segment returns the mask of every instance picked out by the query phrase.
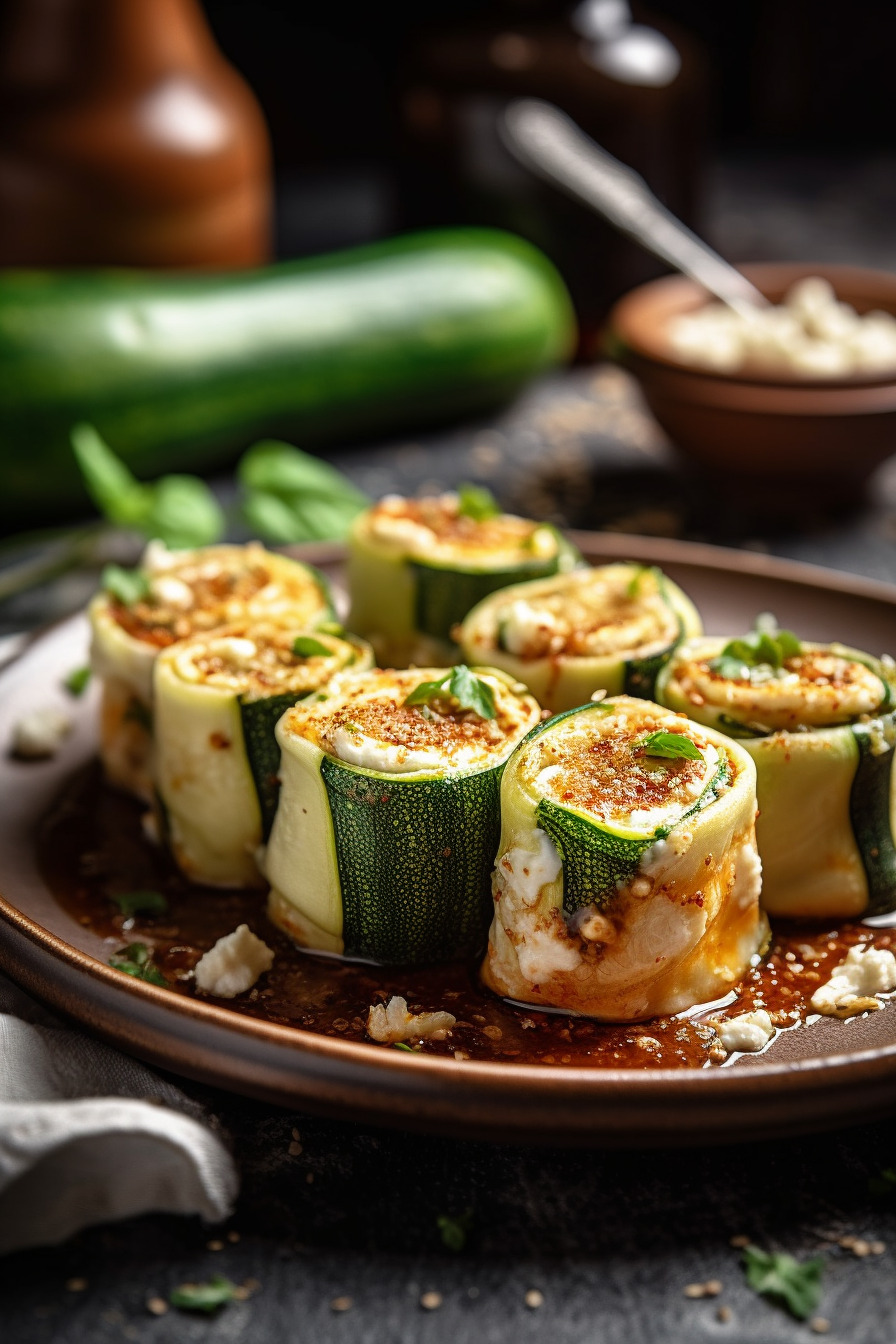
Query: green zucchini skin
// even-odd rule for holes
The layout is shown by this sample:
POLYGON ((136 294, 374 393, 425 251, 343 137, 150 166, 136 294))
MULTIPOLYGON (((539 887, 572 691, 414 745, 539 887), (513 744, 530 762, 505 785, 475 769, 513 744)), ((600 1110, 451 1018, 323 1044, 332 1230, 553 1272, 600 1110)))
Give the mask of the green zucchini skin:
POLYGON ((416 964, 442 961, 479 952, 485 945, 492 907, 488 876, 500 834, 499 792, 503 764, 459 779, 438 778, 410 781, 363 773, 325 756, 320 765, 331 811, 344 909, 343 935, 346 954, 383 963, 416 964))
MULTIPOLYGON (((891 912, 896 904, 896 845, 893 831, 894 823, 892 803, 894 759, 894 750, 874 753, 868 724, 857 724, 851 728, 858 747, 858 759, 849 798, 850 817, 867 883, 868 895, 867 915, 877 915, 891 912)), ((892 734, 896 736, 894 718, 892 714, 886 717, 892 734)))
POLYGON ((0 273, 0 512, 60 509, 86 503, 68 441, 72 424, 89 419, 138 475, 211 466, 265 434, 296 435, 306 444, 472 412, 507 399, 538 371, 570 355, 576 331, 568 295, 554 268, 538 251, 518 238, 490 230, 446 230, 397 238, 367 247, 247 272, 166 276, 126 272, 0 273))

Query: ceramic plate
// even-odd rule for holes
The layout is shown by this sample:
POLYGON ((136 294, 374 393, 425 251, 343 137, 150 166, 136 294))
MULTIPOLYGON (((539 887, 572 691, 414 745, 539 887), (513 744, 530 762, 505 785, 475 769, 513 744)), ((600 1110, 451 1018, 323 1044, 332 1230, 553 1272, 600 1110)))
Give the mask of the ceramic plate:
MULTIPOLYGON (((124 976, 106 966, 107 948, 59 906, 41 878, 36 851, 39 821, 68 777, 95 754, 94 703, 89 695, 78 706, 78 723, 57 758, 39 764, 0 759, 0 967, 31 993, 127 1051, 175 1073, 285 1105, 335 1116, 476 1137, 630 1145, 720 1142, 797 1132, 872 1119, 896 1109, 896 1001, 874 1015, 844 1021, 822 1019, 803 1029, 780 1034, 768 1051, 721 1068, 634 1071, 459 1061, 381 1049, 264 1022, 124 976)), ((695 600, 710 633, 744 629, 765 609, 807 639, 836 640, 876 653, 896 650, 896 587, 756 555, 684 543, 597 533, 574 536, 589 561, 625 558, 660 564, 695 600)), ((13 724, 26 710, 54 703, 73 710, 60 680, 86 659, 87 623, 79 616, 38 637, 0 675, 0 742, 8 742, 13 724)), ((337 547, 315 547, 299 552, 338 578, 342 553, 337 547)))

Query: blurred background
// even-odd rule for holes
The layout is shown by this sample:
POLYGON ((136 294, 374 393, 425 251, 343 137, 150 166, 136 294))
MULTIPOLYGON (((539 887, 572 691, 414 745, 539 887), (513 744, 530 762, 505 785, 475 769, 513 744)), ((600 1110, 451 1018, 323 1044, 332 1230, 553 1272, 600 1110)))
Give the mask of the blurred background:
MULTIPOLYGON (((867 506, 866 477, 883 450, 844 489, 801 501, 799 536, 766 489, 723 497, 670 446, 627 373, 603 361, 602 327, 613 300, 664 270, 661 263, 513 161, 499 140, 496 120, 509 98, 533 95, 559 105, 607 149, 639 171, 663 202, 732 261, 848 262, 896 273, 896 174, 891 57, 896 37, 896 8, 873 0, 718 5, 691 0, 582 0, 436 0, 420 5, 304 4, 265 0, 0 0, 0 267, 142 267, 147 272, 252 269, 438 226, 492 225, 523 236, 551 257, 569 288, 580 327, 574 369, 538 376, 510 408, 439 432, 383 410, 347 431, 318 419, 313 432, 301 418, 282 437, 327 457, 366 492, 436 490, 469 478, 490 485, 505 506, 565 524, 753 545, 889 576, 896 523, 896 481, 891 462, 879 471, 860 543, 828 526, 833 512, 867 506)), ((126 459, 132 447, 108 408, 131 394, 105 390, 94 406, 79 378, 79 344, 46 343, 48 371, 38 370, 32 400, 14 358, 17 329, 0 351, 0 529, 8 533, 36 521, 34 477, 46 442, 48 479, 65 453, 70 424, 91 419, 126 459), (31 462, 30 507, 20 511, 15 460, 31 462), (44 416, 44 391, 52 381, 54 401, 44 416), (55 376, 68 359, 70 387, 55 376)), ((225 465, 253 440, 250 431, 168 450, 159 427, 138 473, 225 465)), ((166 400, 163 382, 135 408, 130 424, 145 426, 166 400)), ((86 512, 86 495, 75 484, 68 516, 86 512)), ((135 334, 114 333, 116 359, 135 334)), ((214 485, 227 503, 229 485, 224 477, 214 485)), ((190 377, 187 359, 171 386, 190 377)))

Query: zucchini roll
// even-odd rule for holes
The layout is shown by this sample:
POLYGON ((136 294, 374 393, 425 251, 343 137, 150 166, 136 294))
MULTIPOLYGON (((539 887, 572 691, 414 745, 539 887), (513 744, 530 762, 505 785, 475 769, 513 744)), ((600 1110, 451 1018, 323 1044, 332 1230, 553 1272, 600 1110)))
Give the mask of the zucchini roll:
POLYGON ((633 1021, 675 1012, 723 996, 742 978, 767 936, 767 924, 759 909, 760 867, 755 846, 755 768, 749 755, 725 737, 642 700, 621 696, 556 716, 532 732, 507 762, 501 786, 501 833, 494 878, 495 911, 482 978, 491 989, 511 999, 614 1021, 633 1021))
POLYGON ((524 683, 547 710, 554 714, 586 703, 597 690, 652 698, 656 676, 682 638, 703 633, 699 613, 681 589, 656 568, 633 563, 616 563, 506 588, 478 604, 461 624, 460 641, 464 658, 497 666, 524 683))
POLYGON ((759 814, 757 837, 763 864, 763 904, 771 914, 798 917, 841 918, 883 913, 896 909, 896 807, 893 765, 896 734, 893 665, 838 644, 805 643, 766 620, 751 635, 735 640, 708 637, 683 644, 659 679, 656 696, 661 702, 737 739, 756 762, 759 814))
POLYGON ((380 665, 402 666, 455 660, 457 651, 452 630, 484 596, 509 584, 568 571, 581 561, 579 555, 552 526, 500 513, 486 490, 467 486, 458 492, 418 500, 389 495, 357 517, 349 539, 348 580, 350 603, 349 627, 372 642, 380 665))
POLYGON ((335 617, 326 580, 310 567, 268 551, 257 542, 244 545, 221 545, 186 551, 168 551, 160 542, 151 542, 136 572, 117 571, 127 582, 113 582, 93 599, 89 611, 92 634, 91 665, 102 682, 100 746, 105 773, 111 782, 149 801, 152 797, 152 667, 160 650, 188 637, 246 618, 287 616, 297 631, 335 617))
POLYGON ((504 763, 517 742, 539 721, 540 709, 522 687, 491 668, 378 671, 333 680, 325 697, 313 697, 285 713, 275 730, 281 749, 281 796, 263 866, 271 884, 268 912, 273 921, 302 946, 385 963, 410 964, 445 961, 482 949, 490 917, 489 881, 498 835, 498 792, 504 763))
POLYGON ((269 834, 277 804, 280 751, 274 735, 276 721, 297 701, 322 688, 339 672, 349 669, 363 671, 373 666, 372 651, 363 641, 323 632, 299 633, 294 624, 248 621, 176 643, 157 657, 154 674, 155 776, 164 831, 180 869, 192 880, 216 886, 263 885, 255 860, 256 851, 269 834))

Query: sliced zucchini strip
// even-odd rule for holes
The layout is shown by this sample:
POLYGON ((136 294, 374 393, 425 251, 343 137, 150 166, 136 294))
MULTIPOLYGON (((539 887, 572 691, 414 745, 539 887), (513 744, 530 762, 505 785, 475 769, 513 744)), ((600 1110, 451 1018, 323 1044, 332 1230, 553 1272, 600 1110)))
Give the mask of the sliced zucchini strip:
POLYGON ((248 621, 174 644, 156 659, 154 681, 155 723, 155 775, 168 840, 179 867, 192 881, 221 886, 263 885, 256 863, 256 851, 269 834, 277 806, 280 753, 274 733, 278 719, 299 700, 322 689, 338 673, 350 668, 361 672, 373 666, 372 649, 362 641, 317 631, 310 637, 289 623, 248 621))
POLYGON ((771 915, 834 919, 889 912, 896 909, 896 785, 893 768, 896 731, 893 666, 840 644, 801 643, 801 651, 782 660, 779 666, 763 663, 740 667, 740 675, 728 675, 729 666, 723 655, 727 639, 708 637, 683 644, 658 680, 657 698, 664 704, 735 737, 756 762, 759 808, 757 836, 763 867, 763 904, 771 915))
POLYGON ((482 977, 491 989, 511 999, 615 1021, 633 1021, 678 1011, 722 996, 745 975, 753 956, 767 939, 767 923, 759 908, 760 868, 755 846, 755 766, 747 753, 723 736, 642 700, 622 696, 565 712, 535 729, 509 759, 501 784, 501 833, 494 878, 495 910, 482 977))
POLYGON ((552 526, 501 513, 476 518, 465 512, 462 497, 451 493, 419 500, 389 495, 356 519, 348 543, 348 584, 351 603, 349 627, 371 641, 381 665, 403 666, 453 660, 458 652, 451 631, 484 596, 509 584, 571 570, 580 560, 578 553, 552 526))
POLYGON ((512 749, 540 718, 539 707, 523 688, 492 668, 473 668, 475 679, 494 697, 493 718, 463 707, 446 691, 415 705, 405 701, 424 684, 447 681, 451 668, 372 672, 353 678, 336 678, 323 699, 313 697, 288 712, 276 727, 282 752, 280 801, 264 862, 271 885, 270 918, 303 946, 384 963, 415 964, 450 960, 482 949, 490 917, 489 881, 498 835, 498 792, 503 766, 512 749))
POLYGON ((103 685, 100 747, 105 773, 111 782, 148 801, 152 799, 152 700, 153 666, 160 651, 180 640, 246 618, 287 616, 300 630, 335 617, 325 578, 311 567, 268 551, 257 542, 171 552, 158 542, 151 542, 139 566, 146 582, 146 595, 129 606, 107 592, 98 593, 88 608, 92 634, 91 666, 103 685))
POLYGON ((656 568, 633 563, 617 563, 506 588, 478 604, 463 621, 460 634, 462 656, 469 661, 488 662, 522 681, 552 714, 587 703, 596 690, 651 698, 658 673, 682 638, 703 632, 699 614, 682 590, 656 568))

